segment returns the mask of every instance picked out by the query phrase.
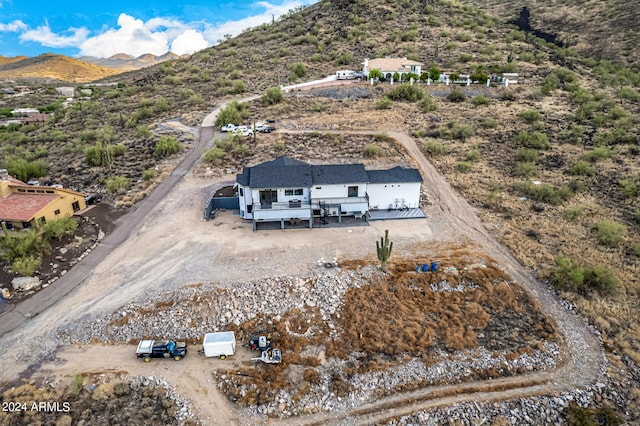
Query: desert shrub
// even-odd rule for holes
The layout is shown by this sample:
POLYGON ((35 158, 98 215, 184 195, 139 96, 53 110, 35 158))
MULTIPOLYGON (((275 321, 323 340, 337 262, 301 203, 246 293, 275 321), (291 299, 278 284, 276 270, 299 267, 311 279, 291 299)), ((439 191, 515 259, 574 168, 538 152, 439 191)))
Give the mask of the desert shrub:
POLYGON ((602 220, 596 224, 595 230, 597 239, 600 244, 605 246, 614 248, 619 246, 624 240, 624 227, 622 224, 608 220, 602 220))
POLYGON ((489 117, 485 117, 487 118, 484 118, 481 124, 482 127, 488 129, 497 127, 497 126, 498 123, 496 119, 489 117))
POLYGON ((514 172, 515 176, 528 177, 535 176, 537 172, 535 164, 530 162, 517 162, 514 172))
POLYGON ((571 222, 574 222, 583 217, 585 212, 583 207, 577 206, 579 207, 568 208, 570 209, 565 210, 564 215, 565 219, 571 222))
POLYGON ((476 106, 484 105, 488 105, 490 104, 490 100, 487 96, 483 95, 479 95, 472 98, 472 104, 476 106))
POLYGON ((636 179, 632 178, 625 178, 618 181, 621 188, 622 193, 628 198, 634 197, 640 194, 640 187, 639 187, 636 179))
POLYGON ((239 94, 247 92, 247 87, 245 83, 243 81, 239 80, 235 80, 232 87, 231 92, 233 94, 239 94))
POLYGON ((436 111, 438 107, 436 102, 431 95, 427 94, 418 102, 418 106, 423 113, 432 112, 432 111, 436 111))
POLYGON ((622 99, 630 100, 631 101, 636 102, 640 100, 640 94, 636 89, 629 87, 620 87, 616 92, 617 96, 622 99))
POLYGON ((0 258, 11 265, 15 260, 29 256, 40 256, 40 254, 50 252, 51 247, 45 237, 36 229, 31 228, 23 231, 7 231, 0 234, 0 258))
POLYGON ((377 109, 390 109, 393 103, 391 99, 386 96, 384 96, 376 102, 375 107, 377 109))
POLYGON ((387 95, 390 99, 395 100, 403 100, 411 102, 416 102, 422 99, 424 95, 423 91, 416 85, 407 84, 403 84, 390 91, 387 95))
POLYGON ((537 163, 539 154, 537 150, 533 149, 525 148, 519 148, 516 154, 516 161, 522 162, 537 163))
MULTIPOLYGON (((245 118, 249 116, 248 103, 240 103, 234 99, 225 107, 221 109, 216 119, 215 126, 222 126, 228 124, 238 124, 242 122, 245 118)), ((279 88, 275 88, 281 96, 281 93, 279 88)), ((266 90, 268 94, 271 88, 266 90)), ((262 101, 264 105, 264 95, 262 101)))
POLYGON ((534 109, 528 109, 530 110, 521 111, 523 112, 519 113, 519 117, 529 124, 531 124, 542 119, 542 114, 538 111, 534 109))
POLYGON ((108 167, 112 165, 115 158, 122 155, 126 152, 126 147, 122 144, 113 145, 111 144, 104 144, 100 142, 96 142, 94 146, 85 148, 84 153, 85 160, 90 166, 101 167, 108 167))
POLYGON ((565 411, 565 416, 568 426, 598 426, 602 425, 611 426, 618 426, 623 424, 623 420, 619 416, 616 411, 608 407, 594 408, 584 408, 573 402, 571 402, 565 411))
POLYGON ((291 65, 291 73, 294 79, 297 78, 302 78, 306 76, 307 74, 307 69, 304 63, 300 62, 297 62, 291 65))
POLYGON ((273 147, 275 151, 279 152, 284 150, 285 146, 285 142, 282 140, 278 140, 274 145, 273 147))
POLYGON ((347 52, 340 55, 336 57, 335 62, 338 65, 346 65, 350 64, 353 60, 353 56, 352 54, 347 52))
POLYGON ((564 186, 557 188, 552 185, 544 184, 536 185, 529 181, 517 185, 517 189, 525 194, 533 200, 555 205, 560 204, 569 199, 573 196, 573 192, 570 187, 564 186))
POLYGON ((374 135, 374 139, 377 141, 383 142, 390 141, 391 139, 391 138, 387 133, 383 132, 382 132, 374 135))
POLYGON ((148 181, 152 179, 156 174, 156 170, 152 168, 150 169, 143 170, 142 177, 144 181, 148 181))
POLYGON ((183 149, 183 145, 176 140, 173 136, 161 136, 157 142, 154 151, 154 156, 160 157, 164 157, 175 154, 179 152, 183 149))
POLYGON ((460 88, 455 88, 447 95, 447 99, 451 102, 456 102, 454 103, 462 102, 466 99, 466 95, 464 91, 460 88))
POLYGON ((462 173, 466 173, 470 171, 471 169, 471 163, 470 163, 466 161, 458 161, 455 166, 456 170, 462 173))
POLYGON ((363 149, 363 156, 366 158, 374 158, 378 156, 382 153, 382 148, 379 146, 375 144, 367 144, 363 149))
POLYGON ((122 194, 126 192, 129 188, 131 184, 130 180, 123 176, 111 176, 107 178, 105 183, 107 192, 111 194, 122 194))
POLYGON ((466 154, 465 159, 467 161, 472 161, 470 162, 478 161, 480 157, 480 151, 477 149, 473 149, 466 154))
POLYGON ((595 176, 596 172, 595 168, 587 162, 583 160, 579 160, 569 169, 568 173, 573 176, 595 176))
POLYGON ((218 165, 225 156, 226 155, 225 150, 219 147, 214 147, 206 150, 203 154, 203 162, 207 164, 211 164, 218 165))
POLYGON ((54 238, 58 239, 60 241, 64 236, 69 235, 73 235, 77 228, 77 222, 74 218, 70 217, 65 217, 58 219, 52 220, 43 225, 42 230, 43 234, 46 238, 50 240, 54 238))
POLYGON ((7 172, 12 176, 24 182, 27 182, 32 179, 45 176, 47 168, 43 160, 28 161, 22 158, 18 158, 6 162, 6 166, 7 172))
POLYGON ((440 137, 448 139, 458 139, 464 141, 468 138, 474 135, 473 127, 466 125, 462 124, 457 121, 453 120, 448 122, 446 126, 442 126, 436 130, 440 137))
POLYGON ((585 133, 586 129, 582 126, 576 124, 572 124, 569 130, 565 131, 560 134, 560 138, 566 142, 575 145, 581 143, 585 133))
POLYGON ((546 134, 537 131, 529 132, 525 130, 519 133, 516 137, 516 141, 523 145, 523 146, 539 150, 547 150, 550 146, 546 134))
MULTIPOLYGON (((280 88, 278 87, 271 87, 267 88, 265 94, 261 97, 261 101, 264 106, 274 105, 283 101, 284 97, 280 88)), ((235 123, 231 121, 230 121, 227 123, 235 123)), ((241 121, 235 121, 236 124, 241 121)))
POLYGON ((152 135, 152 133, 148 126, 141 125, 136 127, 136 137, 144 139, 149 139, 152 135))
POLYGON ((465 63, 469 62, 473 60, 473 55, 467 53, 464 53, 460 54, 459 58, 458 58, 460 62, 465 63))
POLYGON ((10 269, 14 272, 20 275, 29 277, 34 275, 36 271, 42 264, 42 256, 38 255, 28 255, 23 257, 15 259, 12 263, 11 261, 10 269))
POLYGON ((597 147, 585 153, 583 157, 586 160, 590 162, 595 163, 608 158, 611 156, 611 150, 605 147, 597 147))
POLYGON ((447 154, 448 148, 446 144, 434 141, 427 141, 422 144, 422 150, 428 155, 433 157, 447 154))
POLYGON ((242 158, 246 157, 249 153, 249 149, 247 145, 242 143, 241 144, 237 144, 233 147, 232 152, 233 155, 238 158, 242 158))

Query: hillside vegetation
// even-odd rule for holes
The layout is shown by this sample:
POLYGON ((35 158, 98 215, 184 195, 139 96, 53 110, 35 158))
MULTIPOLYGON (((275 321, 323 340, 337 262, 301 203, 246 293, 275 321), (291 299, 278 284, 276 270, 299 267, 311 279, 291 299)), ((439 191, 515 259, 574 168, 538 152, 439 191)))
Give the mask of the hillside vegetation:
MULTIPOLYGON (((39 180, 83 190, 106 191, 109 180, 120 177, 130 183, 124 191, 111 191, 121 204, 131 205, 156 177, 152 171, 180 150, 156 150, 157 146, 175 146, 154 131, 156 124, 176 117, 193 126, 222 101, 257 93, 261 95, 270 87, 322 77, 341 69, 360 69, 364 58, 402 56, 454 73, 493 72, 518 72, 520 82, 507 88, 473 85, 469 87, 361 85, 365 95, 339 97, 340 89, 322 93, 291 93, 272 103, 257 101, 238 107, 246 123, 273 116, 281 127, 317 129, 318 133, 293 138, 270 134, 271 148, 266 155, 283 153, 308 160, 307 141, 320 135, 338 146, 346 136, 331 135, 331 129, 402 130, 411 134, 443 174, 477 209, 484 221, 523 264, 546 280, 601 330, 615 377, 626 380, 637 374, 640 361, 640 206, 639 85, 636 35, 631 27, 634 3, 613 2, 601 21, 601 2, 568 2, 561 4, 531 3, 531 26, 558 35, 563 47, 517 29, 506 21, 517 19, 523 5, 481 1, 478 5, 443 2, 397 0, 384 3, 328 0, 292 12, 271 25, 263 25, 186 58, 105 79, 115 85, 94 89, 91 100, 64 108, 51 90, 43 90, 29 99, 30 106, 49 106, 56 116, 47 126, 0 129, 1 163, 19 160, 46 163, 46 174, 39 180)), ((208 153, 205 165, 220 174, 255 158, 252 144, 231 141, 208 153)), ((638 417, 640 394, 627 388, 630 414, 638 417)), ((4 107, 24 106, 25 99, 4 98, 4 107)))

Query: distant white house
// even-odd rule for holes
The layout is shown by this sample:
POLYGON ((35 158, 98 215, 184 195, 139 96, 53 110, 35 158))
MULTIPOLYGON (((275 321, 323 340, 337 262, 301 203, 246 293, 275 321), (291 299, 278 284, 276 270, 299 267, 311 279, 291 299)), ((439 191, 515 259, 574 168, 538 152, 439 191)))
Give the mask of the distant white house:
POLYGON ((365 59, 363 63, 363 72, 367 77, 371 70, 377 69, 381 72, 385 79, 390 80, 396 72, 401 78, 403 74, 412 73, 421 76, 423 63, 407 59, 408 58, 386 58, 365 59))
POLYGON ((41 114, 39 110, 35 108, 16 108, 11 111, 11 114, 15 117, 27 117, 36 115, 41 114))
POLYGON ((340 222, 343 216, 350 216, 367 220, 371 211, 416 210, 414 217, 424 217, 419 207, 422 178, 416 169, 397 167, 387 170, 366 170, 362 164, 343 164, 313 165, 287 157, 281 157, 274 160, 243 169, 242 173, 237 175, 235 186, 238 191, 240 216, 244 219, 252 221, 255 231, 259 222, 280 222, 283 230, 287 221, 292 223, 306 221, 311 229, 314 219, 331 217, 340 222))

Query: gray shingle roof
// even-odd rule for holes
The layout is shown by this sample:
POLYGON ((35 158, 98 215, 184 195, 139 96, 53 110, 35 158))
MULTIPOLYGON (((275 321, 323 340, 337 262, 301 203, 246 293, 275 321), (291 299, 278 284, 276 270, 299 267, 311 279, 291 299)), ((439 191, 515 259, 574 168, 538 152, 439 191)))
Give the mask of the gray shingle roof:
POLYGON ((405 168, 398 166, 388 170, 368 170, 367 173, 370 183, 399 183, 424 182, 418 170, 414 169, 405 168))
POLYGON ((314 185, 319 184, 361 183, 365 183, 369 181, 367 174, 363 165, 361 164, 345 164, 341 165, 315 165, 311 166, 312 177, 314 185))
POLYGON ((282 188, 305 187, 322 184, 377 183, 400 183, 419 182, 423 181, 418 170, 398 167, 387 170, 365 170, 363 164, 313 165, 287 157, 279 157, 279 158, 250 167, 243 168, 243 172, 236 177, 236 182, 240 185, 255 188, 282 188))

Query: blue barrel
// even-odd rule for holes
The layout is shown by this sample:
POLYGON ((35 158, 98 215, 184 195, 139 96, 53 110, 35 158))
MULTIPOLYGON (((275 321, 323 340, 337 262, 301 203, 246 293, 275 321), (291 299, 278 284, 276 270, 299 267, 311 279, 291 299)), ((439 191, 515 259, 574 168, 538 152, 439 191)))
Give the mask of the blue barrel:
POLYGON ((437 271, 438 263, 438 262, 435 262, 431 263, 431 269, 434 273, 435 272, 437 271))
POLYGON ((422 265, 422 271, 424 272, 428 272, 429 270, 429 265, 430 264, 426 263, 422 265))

